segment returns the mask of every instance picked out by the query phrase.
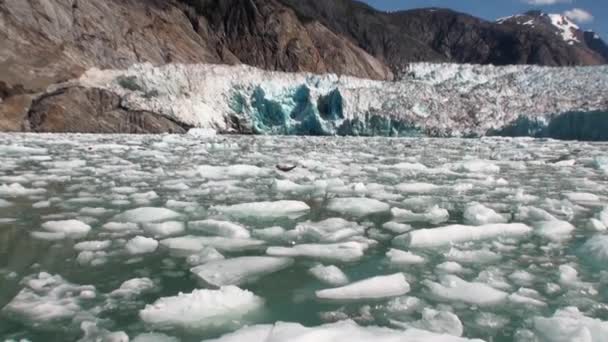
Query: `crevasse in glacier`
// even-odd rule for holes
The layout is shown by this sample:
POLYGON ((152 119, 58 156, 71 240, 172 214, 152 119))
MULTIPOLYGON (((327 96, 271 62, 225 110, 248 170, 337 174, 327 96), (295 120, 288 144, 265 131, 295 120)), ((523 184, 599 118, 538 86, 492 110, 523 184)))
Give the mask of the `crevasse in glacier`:
POLYGON ((608 110, 608 66, 555 68, 532 66, 509 66, 505 67, 419 63, 410 65, 396 82, 383 82, 329 74, 288 73, 267 71, 246 66, 196 65, 173 64, 157 67, 147 64, 135 65, 126 70, 89 70, 79 81, 81 85, 108 89, 122 96, 122 106, 136 110, 144 110, 157 113, 194 127, 215 129, 221 132, 266 134, 398 136, 426 135, 439 136, 478 136, 513 132, 526 135, 581 138, 580 130, 590 126, 606 125, 608 120, 602 112, 608 110), (119 80, 127 77, 137 83, 137 87, 125 88, 119 80))

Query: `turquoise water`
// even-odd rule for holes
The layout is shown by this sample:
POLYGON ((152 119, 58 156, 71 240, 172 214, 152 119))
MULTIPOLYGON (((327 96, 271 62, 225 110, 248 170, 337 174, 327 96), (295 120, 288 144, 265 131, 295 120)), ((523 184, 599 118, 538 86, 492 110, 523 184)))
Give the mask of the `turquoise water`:
POLYGON ((534 317, 549 317, 564 307, 577 307, 586 317, 608 321, 607 268, 580 246, 602 232, 587 228, 591 218, 597 217, 608 202, 608 175, 596 161, 606 153, 608 145, 544 140, 480 139, 469 140, 361 138, 258 137, 241 136, 202 139, 180 136, 8 135, 0 135, 0 196, 6 203, 0 209, 0 337, 6 340, 75 341, 83 338, 82 321, 96 324, 99 335, 84 337, 84 341, 121 331, 133 339, 145 332, 159 332, 182 341, 200 341, 234 331, 247 324, 295 322, 312 327, 348 318, 363 326, 383 326, 399 330, 408 324, 438 333, 454 332, 449 322, 421 323, 424 308, 455 314, 462 325, 462 336, 490 341, 529 341, 543 334, 534 325, 534 317), (138 313, 158 299, 209 287, 195 280, 185 256, 178 256, 162 243, 165 238, 190 235, 206 235, 187 226, 188 222, 214 218, 243 226, 264 244, 251 250, 219 251, 227 258, 266 254, 266 247, 307 243, 328 244, 323 236, 306 235, 294 240, 257 237, 257 230, 277 226, 289 231, 308 221, 317 222, 340 216, 359 232, 334 242, 360 241, 368 246, 360 259, 353 262, 328 262, 315 257, 295 257, 291 267, 238 286, 264 299, 264 307, 244 315, 230 313, 215 327, 188 328, 173 324, 167 328, 145 322, 138 313), (410 224, 414 230, 467 223, 462 212, 476 201, 500 214, 507 223, 524 223, 532 229, 523 238, 503 235, 480 241, 461 241, 436 247, 395 246, 391 240, 398 235, 382 227, 390 220, 410 224), (419 300, 419 307, 395 309, 396 297, 330 302, 318 299, 314 291, 333 287, 312 276, 308 270, 319 263, 340 267, 351 283, 376 276, 403 273, 411 290, 402 296, 419 300), (445 274, 453 274, 467 282, 481 283, 510 295, 522 288, 535 291, 536 304, 520 303, 510 297, 488 305, 478 305, 455 299, 443 298, 432 291, 429 283, 439 283, 445 274), (132 230, 112 231, 103 227, 123 212, 139 207, 168 208, 180 216, 170 220, 186 222, 186 230, 165 236, 153 236, 138 222, 132 230), (385 210, 367 214, 366 209, 329 211, 328 204, 333 198, 373 198, 389 207, 423 213, 438 205, 450 214, 438 224, 419 218, 411 222, 385 210), (248 218, 224 212, 216 206, 281 200, 305 202, 310 209, 296 217, 248 218), (32 290, 28 282, 43 272, 61 277, 63 283, 94 286, 95 298, 84 298, 72 290, 61 294, 32 290), (92 228, 84 237, 64 236, 50 241, 31 234, 43 230, 45 221, 79 220, 92 228), (574 231, 543 235, 537 219, 521 214, 527 208, 542 209, 557 220, 572 223, 574 231), (129 279, 148 277, 155 286, 127 298, 113 299, 111 293, 129 279), (153 252, 136 255, 127 253, 126 243, 136 236, 145 236, 162 242, 153 252), (80 241, 109 240, 110 244, 91 260, 85 260, 73 246, 80 241), (426 259, 423 264, 394 265, 385 254, 392 248, 407 250, 426 259), (458 251, 489 251, 498 257, 491 260, 456 260, 449 254, 453 247, 458 251), (52 313, 41 306, 50 303, 71 311, 60 317, 42 317, 39 312, 52 313), (436 186, 429 191, 419 187, 405 191, 399 184, 428 183, 436 186), (564 264, 579 272, 575 280, 564 281, 564 264), (462 269, 450 271, 438 266, 449 261, 458 263, 462 269), (296 165, 292 172, 277 171, 276 164, 296 165), (216 173, 200 172, 199 166, 219 166, 216 173), (279 186, 285 180, 298 184, 298 189, 279 186), (16 296, 29 290, 37 294, 26 298, 16 296), (178 206, 169 200, 185 202, 178 206))

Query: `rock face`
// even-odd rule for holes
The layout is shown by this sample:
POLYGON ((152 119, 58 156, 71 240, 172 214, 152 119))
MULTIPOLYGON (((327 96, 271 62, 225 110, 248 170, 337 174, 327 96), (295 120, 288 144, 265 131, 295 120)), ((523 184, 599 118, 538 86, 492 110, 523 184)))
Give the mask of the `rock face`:
POLYGON ((150 112, 131 110, 121 107, 119 96, 109 91, 97 88, 69 87, 45 95, 34 101, 27 115, 25 123, 25 130, 36 132, 42 132, 95 133, 183 133, 187 132, 188 127, 177 123, 165 117, 150 112))
MULTIPOLYGON (((23 0, 2 0, 0 7, 0 130, 80 128, 81 123, 60 123, 56 113, 52 125, 27 122, 26 113, 42 107, 29 109, 30 104, 51 85, 79 77, 84 71, 94 67, 105 69, 124 69, 136 63, 149 62, 156 65, 179 63, 247 64, 269 70, 297 72, 334 73, 378 80, 391 80, 405 69, 408 63, 420 61, 495 64, 590 65, 608 62, 608 54, 605 42, 577 29, 575 42, 566 40, 554 30, 540 28, 542 22, 562 29, 541 14, 526 14, 540 23, 533 28, 518 19, 493 23, 448 10, 429 9, 388 13, 379 11, 353 0, 23 0)), ((66 106, 65 96, 76 94, 71 89, 60 97, 43 95, 48 108, 51 99, 60 100, 66 106)), ((71 104, 82 104, 81 99, 74 99, 71 104)), ((113 127, 110 131, 122 131, 121 127, 113 127)), ((82 112, 78 106, 71 112, 82 112)))

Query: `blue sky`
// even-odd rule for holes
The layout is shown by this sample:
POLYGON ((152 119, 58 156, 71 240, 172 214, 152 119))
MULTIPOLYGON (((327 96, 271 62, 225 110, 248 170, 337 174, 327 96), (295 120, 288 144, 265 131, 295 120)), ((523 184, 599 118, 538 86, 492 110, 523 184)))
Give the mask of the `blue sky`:
POLYGON ((608 0, 362 0, 375 7, 384 10, 392 10, 431 7, 440 7, 449 8, 476 16, 491 20, 527 11, 533 9, 540 9, 549 13, 563 13, 575 9, 579 9, 584 11, 592 16, 592 18, 581 12, 576 12, 579 14, 577 24, 584 29, 591 29, 598 33, 606 42, 608 39, 608 0), (537 6, 535 3, 541 3, 537 6))

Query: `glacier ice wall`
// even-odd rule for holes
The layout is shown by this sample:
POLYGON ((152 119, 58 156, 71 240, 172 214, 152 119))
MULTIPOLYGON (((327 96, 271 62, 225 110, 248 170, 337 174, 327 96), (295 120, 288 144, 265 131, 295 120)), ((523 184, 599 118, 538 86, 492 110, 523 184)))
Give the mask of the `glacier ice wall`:
POLYGON ((221 132, 272 134, 409 136, 416 135, 449 136, 481 136, 489 133, 500 134, 507 127, 526 120, 548 123, 566 113, 582 113, 608 110, 608 66, 560 68, 529 66, 511 66, 501 67, 468 65, 413 63, 398 80, 393 82, 374 81, 330 74, 287 73, 266 71, 246 66, 198 65, 172 64, 158 67, 148 64, 137 64, 126 70, 90 70, 78 80, 81 85, 108 89, 120 95, 124 106, 130 109, 154 112, 195 127, 216 129, 221 132))

